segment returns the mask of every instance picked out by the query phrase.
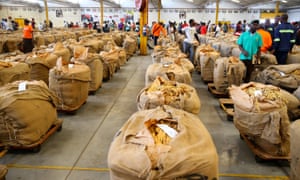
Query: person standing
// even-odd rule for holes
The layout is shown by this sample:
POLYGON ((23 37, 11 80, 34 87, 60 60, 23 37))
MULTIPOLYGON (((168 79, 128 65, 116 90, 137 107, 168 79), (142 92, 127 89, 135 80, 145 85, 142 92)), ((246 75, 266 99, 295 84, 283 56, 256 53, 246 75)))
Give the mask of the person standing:
POLYGON ((182 30, 185 34, 186 39, 185 37, 183 44, 183 49, 184 53, 190 54, 189 55, 189 59, 194 65, 194 57, 195 51, 194 47, 196 44, 197 46, 199 41, 198 38, 195 25, 196 25, 194 19, 190 19, 189 22, 189 26, 182 29, 182 30))
POLYGON ((31 22, 27 19, 24 20, 23 37, 23 52, 26 53, 32 52, 33 47, 34 49, 33 40, 33 29, 31 25, 29 23, 31 22))
POLYGON ((32 28, 35 29, 35 24, 36 26, 35 20, 36 19, 32 18, 31 23, 32 28))
POLYGON ((283 14, 280 20, 281 24, 279 24, 275 30, 274 35, 274 43, 273 50, 274 54, 276 57, 278 64, 286 64, 286 62, 288 54, 292 49, 295 43, 295 37, 296 35, 294 27, 288 21, 288 16, 287 14, 283 14))
POLYGON ((238 46, 239 44, 239 49, 241 50, 240 59, 245 65, 246 67, 246 73, 245 82, 249 82, 251 74, 254 68, 254 66, 252 63, 253 56, 256 55, 256 58, 260 59, 260 49, 262 45, 262 39, 260 35, 256 32, 257 27, 259 23, 259 21, 257 20, 255 20, 251 22, 250 26, 250 30, 242 33, 239 37, 237 41, 238 46))
POLYGON ((165 36, 167 35, 167 33, 165 29, 164 30, 163 22, 158 22, 160 23, 157 23, 153 26, 152 31, 153 36, 154 40, 154 43, 155 47, 157 45, 157 41, 161 33, 162 34, 165 36))
POLYGON ((261 47, 261 52, 265 52, 266 53, 267 51, 271 51, 272 45, 272 38, 270 33, 264 29, 263 25, 261 24, 259 25, 258 25, 257 29, 257 33, 261 35, 263 43, 261 47))

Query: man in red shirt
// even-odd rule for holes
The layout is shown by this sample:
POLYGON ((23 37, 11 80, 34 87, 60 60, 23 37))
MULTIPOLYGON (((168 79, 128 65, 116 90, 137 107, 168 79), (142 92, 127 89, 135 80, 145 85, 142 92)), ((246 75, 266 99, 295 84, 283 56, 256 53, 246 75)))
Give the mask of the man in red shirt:
POLYGON ((34 49, 33 40, 33 29, 31 25, 28 23, 31 22, 27 19, 24 20, 23 38, 23 52, 26 53, 32 52, 33 47, 34 49))

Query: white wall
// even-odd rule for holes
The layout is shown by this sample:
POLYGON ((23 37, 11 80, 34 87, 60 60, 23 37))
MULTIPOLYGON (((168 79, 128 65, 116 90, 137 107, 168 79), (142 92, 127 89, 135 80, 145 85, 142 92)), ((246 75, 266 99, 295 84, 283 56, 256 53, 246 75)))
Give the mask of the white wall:
POLYGON ((286 13, 288 13, 289 19, 287 19, 291 22, 296 21, 300 21, 300 9, 292 9, 294 10, 290 10, 286 13))
MULTIPOLYGON (((215 4, 213 3, 207 7, 211 7, 206 9, 188 8, 170 8, 161 10, 161 19, 165 22, 170 20, 174 20, 177 22, 194 18, 198 22, 202 21, 206 22, 210 19, 214 24, 215 18, 215 4), (186 19, 179 19, 179 14, 180 10, 186 12, 186 19)), ((63 21, 81 22, 81 14, 89 14, 93 16, 95 20, 99 19, 100 15, 100 11, 98 7, 67 8, 55 7, 51 7, 49 10, 49 18, 53 23, 55 27, 63 27, 63 21), (60 10, 61 9, 63 13, 63 17, 56 17, 56 10, 60 10)), ((254 19, 259 19, 260 15, 260 9, 239 10, 235 5, 231 3, 224 3, 220 3, 219 20, 220 21, 231 21, 231 23, 235 23, 240 20, 246 20, 249 22, 254 19)), ((27 18, 31 19, 33 17, 35 18, 37 23, 45 21, 45 11, 41 11, 37 8, 25 7, 0 7, 0 18, 6 18, 11 15, 14 18, 27 18)), ((138 21, 140 14, 135 8, 104 8, 104 20, 109 20, 113 19, 119 22, 120 18, 123 18, 127 15, 134 15, 134 21, 138 21)), ((288 11, 289 17, 289 21, 300 21, 300 9, 295 9, 288 11)), ((157 15, 158 13, 156 9, 151 8, 149 9, 148 20, 149 24, 153 21, 157 21, 157 15)))

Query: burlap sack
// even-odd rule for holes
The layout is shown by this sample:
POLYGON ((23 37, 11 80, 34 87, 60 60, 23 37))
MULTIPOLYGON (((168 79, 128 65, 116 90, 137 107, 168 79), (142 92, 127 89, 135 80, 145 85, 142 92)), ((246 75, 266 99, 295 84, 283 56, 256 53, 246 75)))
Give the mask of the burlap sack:
POLYGON ((213 81, 214 67, 215 61, 220 57, 220 53, 216 52, 217 51, 214 51, 210 52, 201 52, 200 55, 200 59, 199 57, 200 62, 201 72, 201 76, 204 81, 213 81))
POLYGON ((137 48, 137 44, 136 40, 130 37, 131 36, 126 36, 123 43, 123 48, 125 49, 127 56, 131 57, 132 56, 136 53, 137 48))
POLYGON ((221 43, 222 42, 218 41, 215 40, 211 42, 211 47, 215 49, 215 50, 219 52, 220 51, 221 43))
POLYGON ((1 38, 0 41, 0 54, 4 52, 4 47, 6 42, 6 38, 1 38))
POLYGON ((241 53, 241 49, 240 51, 239 47, 234 47, 232 50, 231 55, 232 53, 232 56, 239 58, 241 53))
POLYGON ((234 43, 222 42, 220 46, 220 55, 223 57, 228 57, 232 55, 232 51, 234 47, 236 47, 238 46, 234 43))
POLYGON ((117 47, 116 50, 118 51, 119 55, 119 62, 121 66, 125 64, 126 64, 127 60, 127 55, 125 49, 120 47, 117 47))
POLYGON ((55 43, 55 37, 53 35, 49 34, 43 34, 44 38, 45 45, 49 45, 50 44, 55 43))
POLYGON ((235 57, 232 56, 228 58, 226 57, 219 58, 215 60, 215 62, 213 72, 213 80, 216 91, 223 93, 227 93, 228 92, 228 88, 232 85, 240 85, 243 81, 244 75, 245 77, 246 68, 244 64, 235 57))
POLYGON ((121 33, 115 33, 112 37, 117 46, 122 47, 123 43, 123 38, 121 33))
POLYGON ((171 43, 172 40, 170 38, 162 36, 160 36, 157 41, 157 44, 163 46, 167 46, 167 44, 171 43))
POLYGON ((174 63, 179 65, 183 67, 189 71, 191 74, 194 70, 194 66, 190 60, 186 58, 182 58, 168 57, 164 57, 162 58, 161 59, 161 63, 163 64, 174 63))
POLYGON ((25 63, 19 62, 4 62, 0 61, 0 86, 4 86, 5 84, 13 82, 19 80, 28 80, 30 79, 30 75, 31 69, 29 65, 25 63))
POLYGON ((102 51, 100 54, 100 58, 103 63, 104 67, 104 70, 103 75, 104 79, 108 78, 109 80, 113 75, 115 71, 116 73, 117 69, 121 69, 120 68, 119 54, 117 50, 112 50, 108 52, 102 51))
POLYGON ((64 63, 69 64, 71 57, 71 53, 68 48, 64 47, 65 46, 61 43, 63 42, 57 42, 55 45, 52 53, 56 55, 58 57, 62 57, 62 59, 64 63))
POLYGON ((137 97, 137 104, 138 110, 142 110, 155 108, 161 105, 168 105, 180 109, 184 110, 191 113, 198 114, 200 111, 201 104, 196 90, 192 86, 182 83, 167 80, 160 77, 157 77, 153 83, 149 86, 145 88, 140 91, 137 97))
POLYGON ((176 80, 178 82, 189 84, 191 84, 192 80, 191 75, 188 71, 188 70, 179 65, 175 63, 167 64, 158 63, 154 63, 150 65, 149 65, 146 72, 145 77, 145 84, 146 86, 153 82, 156 78, 158 76, 160 76, 166 79, 172 80, 176 80))
POLYGON ((288 90, 293 89, 297 89, 300 84, 300 64, 289 64, 285 65, 271 65, 269 66, 260 73, 257 75, 256 80, 259 82, 266 84, 271 84, 288 90))
POLYGON ((300 178, 300 163, 299 158, 300 160, 300 153, 299 148, 300 150, 300 141, 299 143, 300 136, 300 120, 297 120, 291 124, 291 152, 290 173, 290 180, 299 180, 300 178))
POLYGON ((294 53, 289 53, 288 55, 287 62, 285 63, 290 64, 297 64, 298 63, 299 65, 300 61, 300 52, 292 52, 294 53))
POLYGON ((89 52, 92 53, 98 53, 100 52, 99 48, 99 44, 98 40, 94 39, 82 39, 79 43, 79 44, 84 45, 84 46, 89 48, 89 52))
POLYGON ((288 156, 290 153, 290 132, 289 127, 290 123, 289 118, 287 112, 287 108, 285 103, 280 93, 280 89, 274 86, 251 82, 251 83, 244 84, 238 87, 236 86, 232 86, 229 91, 232 99, 234 103, 234 121, 235 127, 239 130, 241 134, 247 135, 261 150, 272 155, 277 156, 288 156))
POLYGON ((175 179, 194 174, 205 176, 207 180, 218 179, 218 157, 215 146, 209 133, 198 117, 190 113, 166 105, 149 110, 138 111, 129 118, 118 132, 111 144, 108 155, 108 165, 110 169, 110 179, 115 180, 128 179, 132 180, 151 179, 175 179), (156 125, 159 123, 168 127, 174 131, 179 132, 173 136, 169 136, 161 129, 156 125), (156 136, 151 134, 155 131, 159 131, 160 135, 156 136), (158 136, 163 138, 158 140, 158 136))
POLYGON ((41 46, 45 45, 45 40, 43 35, 39 34, 35 34, 34 37, 34 41, 33 39, 35 47, 37 47, 37 48, 41 46))
POLYGON ((74 60, 76 61, 84 63, 89 66, 91 73, 91 81, 89 85, 89 91, 92 92, 97 90, 101 87, 103 78, 103 65, 101 60, 100 59, 99 54, 89 53, 88 53, 86 57, 82 57, 82 56, 79 58, 74 60))
POLYGON ((0 180, 4 180, 7 178, 5 178, 8 171, 8 169, 6 165, 4 165, 0 164, 0 180))
POLYGON ((19 50, 19 46, 20 47, 22 42, 22 38, 14 37, 11 37, 7 38, 5 45, 6 45, 5 50, 6 48, 7 52, 13 52, 19 50))
POLYGON ((31 65, 30 79, 33 80, 43 80, 48 86, 49 82, 49 70, 55 66, 58 58, 55 54, 49 53, 39 53, 41 54, 36 54, 30 55, 27 57, 25 61, 26 63, 31 65))
POLYGON ((49 89, 55 93, 61 100, 57 107, 58 110, 69 111, 74 111, 80 108, 86 101, 88 96, 89 90, 89 83, 91 79, 90 75, 91 75, 90 69, 87 65, 81 64, 74 64, 73 67, 65 66, 62 67, 62 71, 59 71, 56 66, 50 70, 49 77, 49 89))
POLYGON ((5 146, 15 146, 30 145, 38 142, 57 121, 56 104, 57 106, 58 101, 57 97, 49 90, 46 84, 42 81, 17 81, 6 85, 0 88, 1 93, 0 96, 0 142, 5 146), (24 89, 20 88, 21 87, 20 83, 26 84, 24 89))
POLYGON ((214 48, 211 47, 211 46, 204 44, 199 45, 197 48, 196 48, 194 60, 195 69, 199 72, 201 72, 201 69, 200 54, 203 53, 205 54, 211 52, 215 52, 214 48))

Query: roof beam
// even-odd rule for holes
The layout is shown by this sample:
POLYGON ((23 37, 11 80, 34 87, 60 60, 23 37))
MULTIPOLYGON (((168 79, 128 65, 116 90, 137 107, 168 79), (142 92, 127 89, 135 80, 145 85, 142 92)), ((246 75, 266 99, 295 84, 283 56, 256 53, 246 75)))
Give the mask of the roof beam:
POLYGON ((27 1, 21 0, 9 0, 11 1, 4 0, 0 0, 0 4, 3 3, 7 4, 6 3, 14 5, 15 4, 25 6, 23 5, 28 6, 41 8, 41 5, 38 3, 32 3, 27 1))
MULTIPOLYGON (((103 4, 111 7, 121 8, 121 5, 109 0, 103 0, 103 4)), ((101 0, 92 0, 99 3, 100 3, 101 0)))
POLYGON ((79 8, 80 6, 81 5, 77 3, 73 3, 69 1, 63 0, 51 0, 47 2, 50 3, 51 3, 63 5, 67 7, 75 7, 79 8))

